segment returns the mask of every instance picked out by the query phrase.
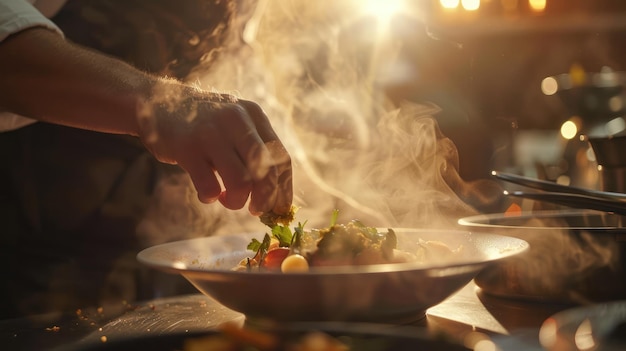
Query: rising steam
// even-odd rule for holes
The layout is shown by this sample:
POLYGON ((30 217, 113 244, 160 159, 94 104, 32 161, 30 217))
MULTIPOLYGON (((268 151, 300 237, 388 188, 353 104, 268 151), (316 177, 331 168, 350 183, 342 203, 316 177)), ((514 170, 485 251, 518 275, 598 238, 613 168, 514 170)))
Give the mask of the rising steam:
MULTIPOLYGON (((294 204, 299 207, 295 221, 306 222, 309 227, 327 227, 332 210, 339 209, 341 222, 357 218, 367 225, 385 227, 453 228, 460 217, 477 214, 477 208, 503 210, 501 186, 490 180, 464 181, 459 174, 458 152, 453 142, 439 131, 436 118, 439 108, 429 103, 393 105, 385 98, 380 85, 382 72, 393 70, 397 44, 377 37, 376 22, 372 22, 370 35, 355 35, 350 26, 357 20, 345 14, 359 15, 355 8, 345 8, 359 1, 278 1, 240 2, 239 17, 235 19, 231 42, 209 66, 200 65, 188 76, 188 81, 205 90, 224 92, 258 102, 265 110, 292 157, 294 169, 294 204)), ((498 232, 518 236, 531 243, 531 253, 504 267, 504 281, 496 281, 500 287, 520 283, 527 292, 540 294, 556 292, 601 267, 615 268, 617 254, 615 243, 586 234, 574 239, 565 233, 545 231, 498 232)), ((145 246, 193 237, 265 230, 258 218, 250 216, 247 210, 229 211, 218 205, 204 205, 197 200, 191 182, 185 174, 173 173, 163 177, 157 186, 155 198, 138 230, 145 246)), ((521 286, 508 286, 513 292, 521 286)))
MULTIPOLYGON (((312 226, 325 226, 333 209, 340 209, 340 220, 346 221, 357 218, 370 225, 385 226, 437 227, 454 225, 458 217, 472 214, 476 211, 460 199, 455 190, 467 194, 467 185, 458 175, 458 155, 455 145, 439 131, 435 116, 440 110, 432 104, 393 106, 387 101, 380 86, 380 73, 392 67, 398 46, 391 38, 380 38, 376 20, 372 20, 369 42, 362 34, 357 37, 351 26, 358 18, 338 14, 358 14, 358 2, 274 1, 262 1, 241 8, 235 22, 231 44, 225 47, 218 60, 209 67, 199 66, 189 75, 188 81, 206 90, 219 89, 257 102, 266 110, 277 132, 290 152, 294 163, 294 204, 299 207, 297 220, 306 221, 312 226)), ((229 211, 210 205, 202 205, 186 192, 168 191, 168 187, 179 188, 189 181, 179 176, 161 183, 157 190, 161 195, 170 194, 174 197, 156 201, 139 231, 152 244, 186 237, 264 229, 259 221, 244 211, 229 211), (163 216, 166 204, 171 204, 173 209, 163 216)))

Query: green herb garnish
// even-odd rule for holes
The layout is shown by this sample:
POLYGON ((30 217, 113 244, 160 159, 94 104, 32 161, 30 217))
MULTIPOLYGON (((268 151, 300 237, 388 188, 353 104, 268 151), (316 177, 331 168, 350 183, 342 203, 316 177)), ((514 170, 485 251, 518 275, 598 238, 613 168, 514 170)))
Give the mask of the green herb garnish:
POLYGON ((283 247, 287 247, 291 244, 293 235, 289 227, 281 225, 274 225, 271 230, 272 236, 278 240, 279 242, 279 246, 283 247))
POLYGON ((330 226, 331 227, 332 227, 336 225, 339 213, 339 210, 337 209, 333 210, 331 217, 330 226))

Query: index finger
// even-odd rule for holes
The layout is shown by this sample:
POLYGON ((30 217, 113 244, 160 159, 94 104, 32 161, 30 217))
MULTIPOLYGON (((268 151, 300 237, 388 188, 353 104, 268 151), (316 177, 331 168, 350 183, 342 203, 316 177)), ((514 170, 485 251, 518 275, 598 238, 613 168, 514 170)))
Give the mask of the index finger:
POLYGON ((258 104, 244 100, 240 100, 240 104, 246 109, 256 127, 258 134, 264 142, 270 154, 272 166, 266 176, 255 184, 252 192, 250 206, 252 211, 264 208, 268 204, 263 204, 264 198, 270 199, 274 198, 273 204, 271 204, 270 210, 277 214, 286 214, 290 212, 293 199, 293 174, 292 170, 291 157, 271 125, 268 117, 258 104), (274 195, 266 194, 267 191, 271 191, 274 195))

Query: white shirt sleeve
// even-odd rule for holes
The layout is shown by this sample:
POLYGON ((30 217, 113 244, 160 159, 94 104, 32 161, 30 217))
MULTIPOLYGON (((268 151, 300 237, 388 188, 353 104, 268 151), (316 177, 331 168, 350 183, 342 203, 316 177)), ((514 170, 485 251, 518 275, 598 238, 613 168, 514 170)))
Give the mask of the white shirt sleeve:
MULTIPOLYGON (((35 1, 17 0, 0 0, 0 45, 10 35, 29 28, 36 27, 43 27, 48 28, 62 35, 62 31, 51 21, 45 15, 51 16, 62 7, 64 1, 52 0, 42 1, 46 15, 38 10, 34 5, 35 1)), ((16 129, 35 122, 35 120, 10 113, 0 111, 0 132, 16 129)))
MULTIPOLYGON (((57 32, 61 35, 63 35, 62 31, 37 8, 35 1, 17 0, 2 0, 0 3, 0 43, 10 35, 25 29, 40 26, 48 28, 57 32)), ((58 5, 50 8, 48 2, 43 1, 41 7, 47 12, 49 16, 53 15, 59 9, 63 3, 55 2, 58 5)))

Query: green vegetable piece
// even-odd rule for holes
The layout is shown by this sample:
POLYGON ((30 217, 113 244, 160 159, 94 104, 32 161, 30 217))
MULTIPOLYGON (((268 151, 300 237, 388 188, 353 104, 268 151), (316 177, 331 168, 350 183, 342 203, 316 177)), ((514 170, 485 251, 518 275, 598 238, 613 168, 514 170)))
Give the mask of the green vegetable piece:
POLYGON ((277 225, 273 227, 271 231, 274 238, 275 237, 279 242, 279 246, 282 247, 289 247, 292 241, 293 234, 289 228, 289 227, 278 225, 277 225))
POLYGON ((251 251, 258 252, 262 244, 262 243, 255 238, 252 238, 251 242, 247 245, 247 249, 251 251))
POLYGON ((336 225, 339 213, 339 211, 338 209, 334 209, 331 216, 330 227, 332 227, 336 225))
POLYGON ((266 256, 269 250, 269 248, 271 241, 270 235, 266 233, 264 236, 263 241, 261 244, 257 253, 259 257, 259 267, 261 267, 266 256))
POLYGON ((302 248, 302 237, 304 234, 304 225, 306 224, 306 220, 304 223, 299 222, 297 227, 294 227, 294 232, 292 240, 290 247, 290 250, 292 254, 296 253, 300 253, 302 248))
POLYGON ((376 241, 378 241, 382 239, 382 234, 378 233, 378 232, 377 228, 371 227, 369 227, 363 223, 359 220, 354 219, 350 222, 359 229, 360 233, 361 233, 370 239, 376 241))
POLYGON ((389 260, 393 257, 393 251, 397 246, 397 238, 396 233, 392 230, 394 229, 389 228, 381 244, 381 249, 384 257, 389 260))

